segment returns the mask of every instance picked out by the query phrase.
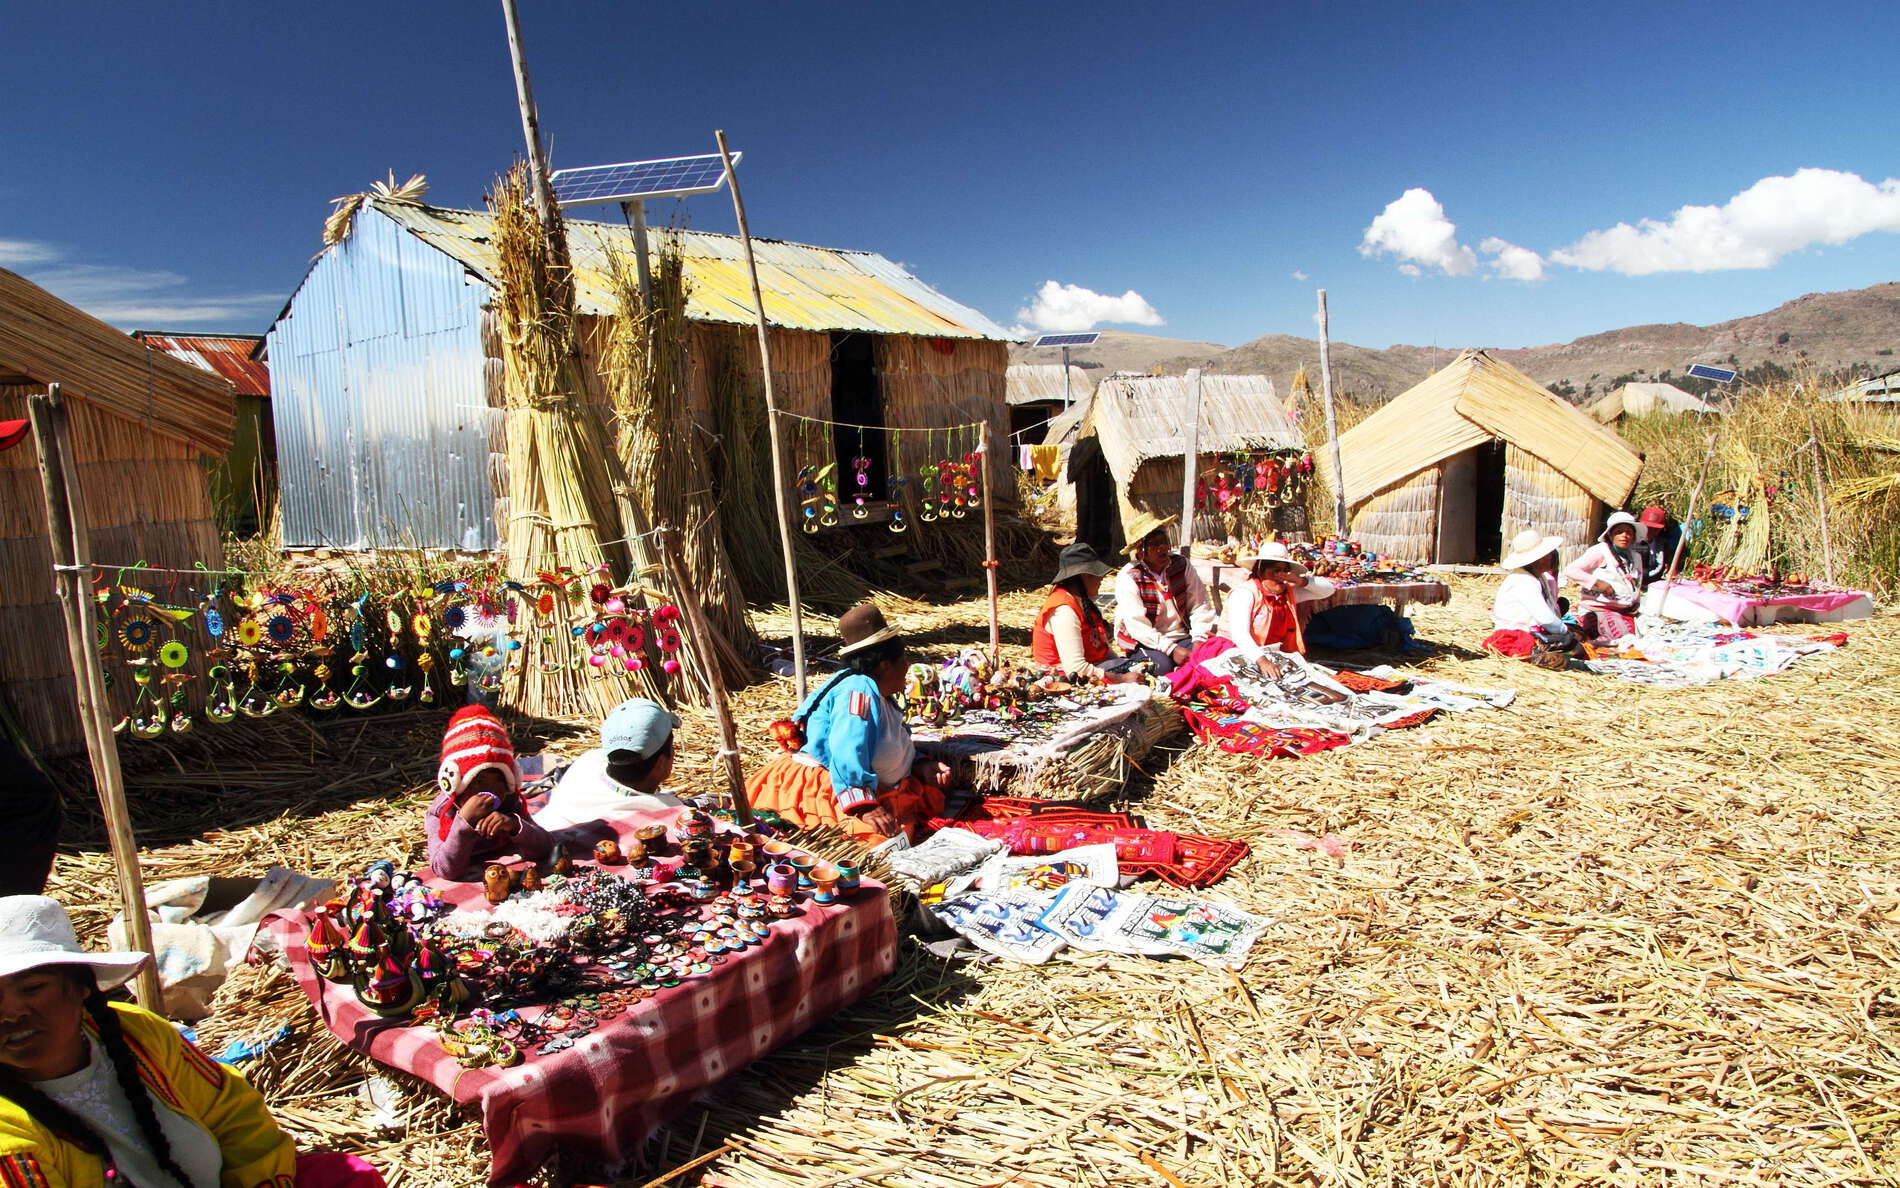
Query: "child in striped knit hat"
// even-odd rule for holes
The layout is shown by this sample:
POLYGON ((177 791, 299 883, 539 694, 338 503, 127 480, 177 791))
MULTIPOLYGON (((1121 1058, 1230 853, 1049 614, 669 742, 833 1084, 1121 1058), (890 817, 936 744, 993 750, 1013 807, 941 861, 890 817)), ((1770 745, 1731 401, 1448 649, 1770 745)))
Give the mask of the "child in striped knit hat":
POLYGON ((537 862, 547 859, 553 845, 552 837, 529 817, 519 791, 520 777, 507 728, 487 708, 473 704, 454 713, 446 727, 442 746, 438 793, 425 813, 429 867, 438 877, 460 880, 476 876, 480 864, 513 854, 537 862))

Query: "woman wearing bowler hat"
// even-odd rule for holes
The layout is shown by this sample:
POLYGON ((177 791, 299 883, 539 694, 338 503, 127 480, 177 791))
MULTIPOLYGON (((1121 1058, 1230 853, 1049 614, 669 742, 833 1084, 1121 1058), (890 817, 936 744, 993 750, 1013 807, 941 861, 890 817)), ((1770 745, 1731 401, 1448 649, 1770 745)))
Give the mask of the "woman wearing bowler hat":
POLYGON ((1075 542, 1062 549, 1050 592, 1038 613, 1032 632, 1032 657, 1037 665, 1076 680, 1109 683, 1125 683, 1139 679, 1125 670, 1133 661, 1115 656, 1110 642, 1111 628, 1096 601, 1103 578, 1113 571, 1088 542, 1075 542))

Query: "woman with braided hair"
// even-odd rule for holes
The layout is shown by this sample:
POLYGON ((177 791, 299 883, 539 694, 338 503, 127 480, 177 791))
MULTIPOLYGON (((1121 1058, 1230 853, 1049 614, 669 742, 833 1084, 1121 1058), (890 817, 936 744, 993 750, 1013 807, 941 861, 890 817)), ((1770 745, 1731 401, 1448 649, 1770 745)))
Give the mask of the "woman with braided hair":
POLYGON ((162 1018, 132 1005, 108 1001, 104 993, 121 985, 148 959, 142 952, 91 953, 81 949, 63 906, 41 895, 0 896, 0 1188, 92 1188, 109 1182, 116 1188, 286 1188, 318 1182, 364 1188, 382 1181, 365 1163, 327 1154, 302 1167, 293 1144, 266 1111, 261 1095, 236 1072, 209 1059, 162 1018))

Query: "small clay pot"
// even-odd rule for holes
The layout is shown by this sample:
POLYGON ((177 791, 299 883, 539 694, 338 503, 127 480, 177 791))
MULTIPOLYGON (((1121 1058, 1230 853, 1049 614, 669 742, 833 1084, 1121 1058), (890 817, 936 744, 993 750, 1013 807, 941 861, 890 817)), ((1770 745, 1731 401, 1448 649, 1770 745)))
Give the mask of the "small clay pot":
POLYGON ((781 861, 788 855, 794 852, 795 848, 791 843, 782 840, 774 839, 763 843, 762 852, 769 861, 776 862, 781 861))
POLYGON ((513 889, 513 875, 507 866, 499 863, 490 863, 484 868, 483 882, 485 898, 492 904, 498 905, 508 899, 513 889))
POLYGON ((521 882, 521 889, 531 893, 541 890, 544 885, 543 877, 537 868, 531 866, 522 871, 521 882))
POLYGON ((837 887, 840 896, 848 896, 858 891, 861 884, 861 872, 857 866, 845 863, 837 863, 838 879, 837 887))
POLYGON ((736 841, 730 844, 727 853, 728 862, 735 865, 741 862, 749 861, 753 859, 755 851, 751 844, 741 841, 736 841))
POLYGON ((767 889, 773 896, 780 897, 789 896, 796 887, 798 878, 797 869, 786 863, 778 863, 767 869, 767 889))
POLYGON ((624 857, 627 862, 634 863, 640 863, 646 860, 648 854, 646 845, 637 837, 627 843, 624 849, 624 857))
POLYGON ((667 836, 667 829, 665 825, 650 824, 637 827, 635 831, 635 836, 650 852, 659 853, 664 847, 667 836))
POLYGON ((617 841, 611 840, 601 840, 594 847, 594 860, 601 865, 622 865, 626 860, 617 841))
POLYGON ((730 864, 734 890, 743 892, 750 890, 757 874, 757 868, 755 862, 748 861, 735 861, 730 864))
POLYGON ((557 844, 552 853, 550 866, 553 874, 565 877, 572 873, 572 858, 565 844, 557 844))

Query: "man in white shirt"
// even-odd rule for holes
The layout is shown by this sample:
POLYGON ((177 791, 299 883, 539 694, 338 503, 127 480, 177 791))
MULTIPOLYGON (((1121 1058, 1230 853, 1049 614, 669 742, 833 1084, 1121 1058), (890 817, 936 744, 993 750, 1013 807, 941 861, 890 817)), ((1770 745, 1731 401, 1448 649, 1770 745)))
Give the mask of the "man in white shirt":
POLYGON ((1132 659, 1150 663, 1152 673, 1163 676, 1188 661, 1195 645, 1215 634, 1218 625, 1205 585, 1187 558, 1173 553, 1168 530, 1179 517, 1158 518, 1145 512, 1138 515, 1129 530, 1130 543, 1126 550, 1134 560, 1116 576, 1115 634, 1117 647, 1132 659))
POLYGON ((681 720, 652 700, 637 698, 622 703, 609 713, 601 729, 601 746, 580 756, 562 775, 544 807, 533 816, 536 825, 551 831, 623 815, 628 812, 680 806, 681 800, 658 790, 673 772, 674 732, 681 720))

